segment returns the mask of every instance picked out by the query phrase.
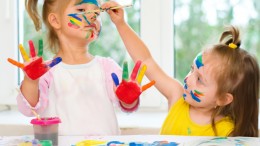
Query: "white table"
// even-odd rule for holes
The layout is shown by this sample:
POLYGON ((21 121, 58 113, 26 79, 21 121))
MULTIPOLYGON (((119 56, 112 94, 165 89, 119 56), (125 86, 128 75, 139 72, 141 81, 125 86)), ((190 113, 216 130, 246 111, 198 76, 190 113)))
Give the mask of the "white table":
MULTIPOLYGON (((236 144, 240 146, 245 146, 243 145, 250 146, 260 146, 260 138, 238 137, 219 138, 215 137, 203 137, 195 136, 197 137, 191 136, 173 136, 153 135, 126 135, 122 136, 59 136, 59 146, 70 146, 74 145, 78 142, 86 140, 91 140, 108 141, 106 142, 113 141, 119 141, 127 143, 132 142, 146 142, 151 143, 155 141, 160 141, 177 142, 181 146, 187 145, 192 146, 205 146, 212 145, 216 146, 220 145, 231 146, 236 146, 236 144)), ((21 141, 27 138, 33 138, 33 136, 10 136, 6 137, 0 137, 0 146, 17 146, 17 144, 21 143, 21 141)))

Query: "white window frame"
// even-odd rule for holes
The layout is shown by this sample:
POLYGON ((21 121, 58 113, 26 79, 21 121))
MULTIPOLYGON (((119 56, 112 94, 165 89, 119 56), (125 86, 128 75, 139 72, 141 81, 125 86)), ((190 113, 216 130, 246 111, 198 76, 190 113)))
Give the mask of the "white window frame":
MULTIPOLYGON (((140 34, 141 38, 146 44, 150 50, 153 56, 157 62, 168 75, 173 76, 173 62, 174 58, 173 51, 173 0, 153 0, 151 3, 151 0, 141 0, 141 30, 140 34)), ((18 29, 18 17, 23 18, 23 13, 24 6, 20 4, 18 9, 19 1, 15 0, 9 0, 7 1, 0 1, 0 14, 1 18, 3 18, 0 22, 0 38, 1 42, 0 63, 1 68, 0 77, 0 89, 2 90, 0 96, 0 104, 9 105, 16 105, 16 100, 18 84, 18 69, 6 61, 8 57, 18 60, 19 56, 18 48, 18 44, 23 42, 22 38, 18 41, 18 35, 23 33, 23 26, 20 25, 18 29), (17 11, 19 10, 19 14, 17 11)), ((141 101, 141 107, 145 107, 159 108, 168 108, 164 101, 164 97, 153 87, 142 94, 141 101)), ((146 78, 142 83, 147 83, 148 81, 146 78)), ((23 21, 21 18, 19 21, 23 21)))
MULTIPOLYGON (((156 61, 165 72, 170 76, 174 77, 174 59, 173 36, 173 0, 142 0, 141 3, 141 38, 145 43, 148 47, 152 55, 156 61)), ((166 100, 164 96, 153 87, 147 91, 143 93, 141 101, 141 107, 149 107, 158 110, 162 109, 163 110, 167 109, 168 105, 166 100)), ((145 80, 142 82, 145 83, 149 81, 145 80)))
POLYGON ((18 60, 18 29, 17 4, 17 0, 4 0, 0 1, 0 17, 3 19, 0 19, 0 38, 1 42, 0 61, 0 69, 1 67, 0 76, 0 87, 1 91, 0 98, 0 105, 16 105, 17 88, 18 80, 18 69, 10 64, 7 60, 7 58, 11 58, 15 60, 18 60))

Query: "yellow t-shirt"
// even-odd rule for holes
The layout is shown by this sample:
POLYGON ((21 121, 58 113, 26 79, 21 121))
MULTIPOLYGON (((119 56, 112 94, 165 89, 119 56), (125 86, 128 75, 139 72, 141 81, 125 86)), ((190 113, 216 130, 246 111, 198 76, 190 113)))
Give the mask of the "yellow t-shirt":
MULTIPOLYGON (((185 102, 183 98, 180 98, 171 108, 164 122, 160 132, 161 135, 180 135, 201 136, 215 136, 214 132, 212 128, 211 124, 204 125, 200 125, 195 123, 190 119, 189 112, 189 104, 185 102)), ((218 136, 227 136, 232 132, 234 128, 234 124, 232 120, 228 117, 225 117, 220 120, 216 122, 216 128, 218 136)))

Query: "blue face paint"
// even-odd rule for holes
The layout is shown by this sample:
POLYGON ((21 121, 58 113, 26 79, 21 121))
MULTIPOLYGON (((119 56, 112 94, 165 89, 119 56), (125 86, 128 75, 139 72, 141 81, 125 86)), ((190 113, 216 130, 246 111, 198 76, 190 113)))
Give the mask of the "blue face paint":
POLYGON ((187 95, 184 93, 183 95, 184 101, 187 95))
POLYGON ((90 23, 85 15, 83 15, 84 20, 88 23, 88 25, 92 24, 90 23))
POLYGON ((196 96, 194 94, 191 90, 190 93, 192 97, 195 101, 200 102, 201 100, 196 96))
POLYGON ((204 65, 202 61, 202 53, 199 53, 196 58, 195 61, 195 63, 198 69, 203 66, 204 66, 204 65))
POLYGON ((82 0, 81 2, 76 5, 86 4, 85 3, 89 4, 93 4, 99 7, 99 2, 98 4, 97 0, 82 0))
POLYGON ((186 82, 184 85, 184 89, 187 89, 188 88, 186 82))
POLYGON ((78 14, 68 14, 68 16, 72 17, 80 21, 81 21, 83 20, 76 15, 78 14))

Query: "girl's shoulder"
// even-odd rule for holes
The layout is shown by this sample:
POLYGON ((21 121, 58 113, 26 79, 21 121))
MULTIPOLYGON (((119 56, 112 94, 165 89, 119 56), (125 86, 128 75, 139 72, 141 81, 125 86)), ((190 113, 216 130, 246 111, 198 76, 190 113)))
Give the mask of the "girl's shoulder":
POLYGON ((109 57, 95 56, 97 61, 101 64, 103 68, 106 72, 111 72, 109 73, 113 72, 118 73, 122 72, 122 70, 120 66, 119 67, 118 63, 111 58, 109 57))

